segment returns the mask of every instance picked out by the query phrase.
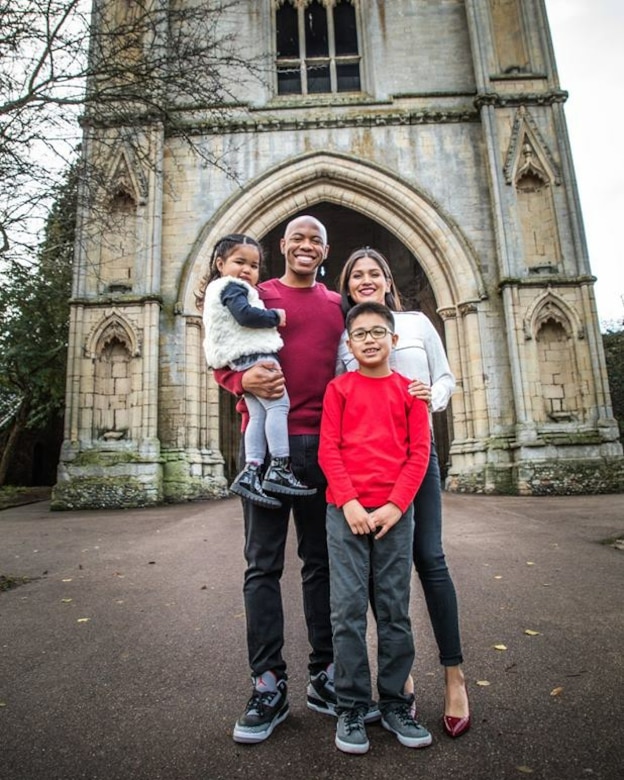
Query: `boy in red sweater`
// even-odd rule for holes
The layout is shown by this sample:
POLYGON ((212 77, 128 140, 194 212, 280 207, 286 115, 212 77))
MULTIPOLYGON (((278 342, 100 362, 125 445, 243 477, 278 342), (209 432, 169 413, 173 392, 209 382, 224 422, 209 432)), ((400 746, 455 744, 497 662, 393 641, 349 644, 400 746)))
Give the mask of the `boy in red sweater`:
POLYGON ((427 404, 408 393, 409 380, 389 369, 390 351, 397 341, 391 310, 377 302, 366 302, 353 307, 347 316, 348 347, 358 361, 359 370, 339 376, 329 383, 324 399, 318 459, 327 479, 327 533, 330 569, 330 592, 338 721, 335 740, 337 748, 348 753, 365 753, 369 748, 364 719, 371 701, 371 684, 366 642, 366 620, 369 598, 369 571, 372 575, 378 642, 378 688, 383 727, 396 734, 400 744, 415 748, 431 744, 431 734, 415 721, 410 711, 411 697, 402 691, 415 659, 409 611, 413 527, 412 502, 426 472, 430 440, 427 404))

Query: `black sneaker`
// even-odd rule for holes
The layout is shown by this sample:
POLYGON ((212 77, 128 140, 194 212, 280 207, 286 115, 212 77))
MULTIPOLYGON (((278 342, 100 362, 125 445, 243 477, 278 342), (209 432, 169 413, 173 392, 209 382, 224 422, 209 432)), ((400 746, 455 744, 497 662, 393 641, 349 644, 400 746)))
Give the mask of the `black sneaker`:
POLYGON ((271 461, 263 480, 262 485, 263 490, 267 492, 295 496, 308 496, 313 495, 317 492, 316 488, 311 488, 299 481, 293 473, 288 458, 273 458, 271 461))
POLYGON ((251 744, 261 742, 267 739, 278 724, 284 721, 290 711, 287 699, 287 684, 285 679, 276 680, 275 675, 271 672, 267 672, 262 675, 253 678, 254 688, 252 695, 247 704, 245 712, 236 722, 233 733, 234 742, 251 744))
MULTIPOLYGON (((338 717, 336 710, 337 701, 334 684, 334 666, 332 662, 325 670, 310 677, 309 683, 307 687, 307 707, 312 710, 319 713, 338 717)), ((378 706, 375 702, 371 702, 368 710, 364 715, 364 723, 371 723, 380 720, 381 714, 378 706)))
POLYGON ((262 483, 260 473, 260 465, 252 463, 248 463, 245 467, 237 476, 229 489, 233 493, 242 497, 257 505, 268 508, 277 508, 281 507, 281 502, 277 499, 270 496, 266 495, 262 488, 262 483))

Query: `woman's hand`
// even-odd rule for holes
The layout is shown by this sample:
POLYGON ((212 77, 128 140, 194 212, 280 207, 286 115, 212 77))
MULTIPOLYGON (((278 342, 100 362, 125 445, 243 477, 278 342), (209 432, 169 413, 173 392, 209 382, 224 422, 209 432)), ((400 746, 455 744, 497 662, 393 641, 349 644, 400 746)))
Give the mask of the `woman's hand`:
POLYGON ((261 361, 245 371, 242 377, 242 385, 244 390, 256 396, 266 399, 271 400, 279 398, 284 394, 285 384, 283 373, 281 369, 276 363, 269 361, 261 361))
POLYGON ((431 387, 417 379, 411 381, 408 387, 409 394, 418 398, 426 402, 428 406, 431 404, 431 387))

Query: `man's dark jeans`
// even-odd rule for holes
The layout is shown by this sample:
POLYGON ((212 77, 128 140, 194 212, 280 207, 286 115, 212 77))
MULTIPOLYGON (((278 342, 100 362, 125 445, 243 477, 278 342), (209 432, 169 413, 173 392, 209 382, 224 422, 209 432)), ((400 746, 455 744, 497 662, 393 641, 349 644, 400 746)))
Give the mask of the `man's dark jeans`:
POLYGON ((326 532, 326 504, 325 495, 326 481, 318 463, 318 435, 289 436, 292 468, 298 479, 317 490, 314 496, 295 498, 280 495, 281 509, 268 509, 243 501, 245 528, 245 556, 247 563, 243 590, 245 604, 249 663, 254 676, 271 669, 279 677, 286 676, 286 664, 282 655, 284 639, 284 621, 281 584, 290 513, 292 509, 298 543, 297 550, 303 565, 301 569, 304 611, 311 651, 309 658, 309 670, 311 675, 325 668, 333 659, 329 598, 329 571, 326 532))

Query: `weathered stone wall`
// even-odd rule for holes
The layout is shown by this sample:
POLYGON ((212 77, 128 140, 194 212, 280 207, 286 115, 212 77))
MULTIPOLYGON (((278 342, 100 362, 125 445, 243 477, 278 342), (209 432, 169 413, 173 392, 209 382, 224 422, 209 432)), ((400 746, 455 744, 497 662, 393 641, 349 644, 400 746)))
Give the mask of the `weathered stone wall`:
MULTIPOLYGON (((66 433, 54 502, 59 507, 143 504, 224 496, 226 489, 218 390, 204 363, 201 320, 196 298, 215 240, 228 231, 244 231, 275 244, 285 222, 295 214, 320 208, 332 236, 345 255, 364 239, 388 252, 397 278, 406 280, 415 267, 426 282, 426 305, 436 310, 457 384, 449 415, 450 455, 447 484, 451 490, 529 494, 597 492, 622 489, 622 451, 612 414, 589 263, 563 110, 566 97, 557 80, 542 0, 404 0, 355 3, 359 20, 362 92, 278 97, 272 79, 272 3, 238 2, 221 21, 250 56, 264 58, 269 76, 256 83, 227 74, 235 101, 226 119, 207 121, 200 110, 189 115, 189 129, 198 143, 228 166, 202 166, 183 140, 156 126, 145 129, 142 144, 153 165, 147 169, 123 142, 123 131, 110 161, 111 209, 118 209, 120 258, 89 235, 79 260, 71 334, 66 433), (334 221, 331 210, 354 218, 334 221)), ((346 257, 329 253, 327 281, 331 284, 346 257)), ((102 154, 96 133, 87 147, 89 155, 102 154)), ((105 131, 109 150, 115 131, 105 131)))

